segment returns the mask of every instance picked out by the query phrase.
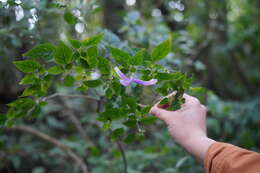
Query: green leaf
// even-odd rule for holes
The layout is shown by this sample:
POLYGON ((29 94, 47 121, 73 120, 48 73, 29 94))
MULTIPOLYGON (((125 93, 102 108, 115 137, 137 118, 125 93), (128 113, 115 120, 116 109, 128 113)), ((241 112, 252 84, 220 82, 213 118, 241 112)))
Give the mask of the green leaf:
POLYGON ((66 44, 61 41, 60 41, 56 51, 55 54, 55 62, 58 64, 67 64, 71 62, 72 60, 72 51, 66 44))
POLYGON ((7 113, 7 117, 9 118, 22 117, 27 115, 30 109, 32 109, 35 104, 36 104, 32 99, 28 98, 20 98, 16 100, 8 104, 7 104, 10 108, 7 113))
POLYGON ((135 141, 136 140, 136 136, 133 132, 132 134, 130 134, 124 139, 124 143, 125 141, 128 145, 129 144, 135 141))
POLYGON ((41 106, 39 104, 35 105, 32 109, 32 111, 30 111, 30 115, 34 118, 38 116, 40 114, 41 110, 41 106))
POLYGON ((96 35, 92 37, 90 37, 84 40, 82 40, 82 44, 85 46, 94 46, 98 44, 102 41, 103 37, 103 34, 99 34, 97 35, 96 35))
POLYGON ((165 99, 161 100, 159 104, 164 105, 169 104, 169 99, 167 98, 163 98, 165 99))
POLYGON ((24 76, 19 83, 19 84, 24 85, 32 84, 36 83, 39 79, 33 74, 28 74, 24 76))
POLYGON ((94 88, 102 84, 102 81, 100 80, 87 80, 89 81, 84 81, 84 84, 89 87, 92 88, 94 88))
POLYGON ((128 119, 130 120, 125 121, 123 124, 128 127, 135 127, 137 122, 137 121, 133 119, 128 119))
POLYGON ((157 73, 155 77, 156 79, 161 80, 171 80, 176 79, 182 75, 180 72, 176 72, 174 73, 157 73))
POLYGON ((87 55, 86 59, 88 63, 91 68, 95 68, 96 67, 98 63, 98 58, 97 60, 98 56, 98 50, 96 46, 92 46, 94 47, 90 47, 87 51, 87 55))
POLYGON ((144 55, 144 49, 139 50, 138 52, 136 52, 134 56, 130 58, 130 61, 129 61, 131 65, 141 65, 143 61, 144 55))
POLYGON ((41 58, 45 60, 49 60, 53 59, 54 54, 55 50, 56 49, 54 45, 47 43, 43 44, 41 44, 36 46, 27 52, 22 55, 27 57, 34 58, 41 58))
POLYGON ((114 130, 113 131, 111 135, 112 140, 116 140, 121 136, 123 136, 124 130, 123 128, 118 128, 114 130))
POLYGON ((142 118, 141 117, 140 122, 142 122, 144 125, 148 125, 153 123, 158 119, 154 116, 147 116, 142 118))
POLYGON ((7 119, 6 115, 4 114, 0 114, 0 124, 1 126, 4 125, 7 119))
POLYGON ((152 50, 151 57, 153 61, 157 61, 162 59, 167 56, 167 55, 171 50, 171 40, 169 39, 167 40, 166 40, 158 45, 152 50))
POLYGON ((110 50, 113 57, 116 61, 118 63, 124 65, 128 65, 128 63, 131 57, 130 56, 128 53, 122 50, 116 48, 110 47, 110 50))
POLYGON ((41 90, 40 86, 36 85, 35 86, 31 86, 25 89, 22 94, 21 96, 23 97, 26 96, 31 96, 38 93, 40 90, 41 92, 41 90))
POLYGON ((113 95, 113 90, 111 88, 107 88, 106 93, 105 91, 105 96, 109 99, 111 99, 113 95))
POLYGON ((67 11, 64 13, 64 20, 69 24, 76 24, 77 20, 77 19, 71 12, 67 11))
POLYGON ((23 72, 28 73, 35 72, 35 71, 40 69, 41 67, 41 65, 37 62, 33 60, 25 60, 23 61, 14 61, 14 63, 19 70, 23 72))
POLYGON ((103 74, 109 74, 110 72, 110 64, 108 60, 106 58, 100 57, 98 60, 98 67, 99 71, 103 74))
POLYGON ((64 71, 61 66, 54 66, 48 69, 48 73, 55 75, 57 75, 63 72, 64 72, 64 71))
POLYGON ((77 40, 71 39, 69 41, 72 46, 77 49, 79 49, 81 46, 81 42, 77 40))
POLYGON ((146 106, 141 109, 141 114, 145 114, 149 113, 149 112, 152 107, 153 106, 146 106))
POLYGON ((67 75, 64 79, 63 84, 68 87, 73 86, 73 85, 75 81, 75 80, 71 75, 67 75))

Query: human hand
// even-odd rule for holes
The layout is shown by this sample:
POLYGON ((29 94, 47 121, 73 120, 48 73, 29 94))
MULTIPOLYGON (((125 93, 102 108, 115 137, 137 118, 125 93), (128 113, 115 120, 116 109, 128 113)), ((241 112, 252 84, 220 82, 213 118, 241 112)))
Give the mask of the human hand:
MULTIPOLYGON (((164 121, 168 127, 170 133, 174 140, 189 152, 195 156, 198 160, 203 161, 206 152, 209 145, 216 141, 207 138, 206 125, 206 114, 207 110, 205 106, 200 103, 198 99, 187 94, 184 94, 185 102, 178 111, 169 111, 164 109, 168 105, 161 105, 158 103, 151 108, 150 113, 156 116, 160 119, 164 121)), ((172 94, 168 96, 169 98, 172 94)))

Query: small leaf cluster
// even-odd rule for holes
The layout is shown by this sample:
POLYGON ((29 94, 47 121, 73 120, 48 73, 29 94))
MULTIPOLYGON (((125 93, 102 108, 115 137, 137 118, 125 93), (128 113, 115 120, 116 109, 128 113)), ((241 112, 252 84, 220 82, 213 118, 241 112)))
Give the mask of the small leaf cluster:
MULTIPOLYGON (((165 96, 175 90, 177 93, 172 101, 171 110, 177 110, 184 101, 182 97, 185 90, 189 90, 192 80, 188 75, 175 71, 167 69, 158 62, 167 56, 171 49, 171 39, 166 40, 149 50, 143 48, 121 49, 112 46, 106 43, 103 34, 98 34, 83 40, 78 40, 72 39, 65 41, 61 41, 56 45, 48 43, 41 44, 36 46, 24 54, 25 60, 13 62, 20 71, 25 72, 25 76, 21 79, 20 84, 26 86, 26 88, 18 99, 8 105, 10 108, 5 117, 1 119, 2 125, 6 125, 11 126, 16 118, 25 117, 36 117, 41 111, 42 107, 48 104, 48 98, 53 92, 55 86, 71 87, 76 92, 86 96, 93 91, 98 93, 97 100, 101 107, 97 111, 98 116, 97 120, 103 123, 103 130, 112 130, 112 139, 124 138, 124 141, 128 143, 143 136, 141 126, 153 123, 157 118, 147 115, 151 107, 152 102, 147 105, 142 104, 145 90, 151 90, 154 96, 160 95, 165 96), (116 65, 119 69, 128 76, 134 76, 143 80, 158 79, 158 83, 154 86, 145 87, 135 84, 125 87, 120 84, 119 78, 113 69, 116 65), (137 129, 138 133, 133 132, 124 137, 124 132, 127 128, 137 129), (114 122, 122 126, 119 128, 112 128, 114 122), (92 77, 94 73, 97 77, 92 77)), ((67 22, 73 22, 68 14, 64 16, 67 22)))

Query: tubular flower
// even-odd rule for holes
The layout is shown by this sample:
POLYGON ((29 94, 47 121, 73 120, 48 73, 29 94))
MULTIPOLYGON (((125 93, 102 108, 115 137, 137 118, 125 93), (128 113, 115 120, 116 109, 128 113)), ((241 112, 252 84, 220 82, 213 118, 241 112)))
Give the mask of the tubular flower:
POLYGON ((114 69, 117 74, 120 78, 120 83, 125 86, 127 86, 133 82, 141 85, 146 86, 153 85, 157 83, 157 79, 152 79, 148 81, 141 80, 133 77, 128 77, 123 73, 122 73, 118 67, 115 67, 114 69))

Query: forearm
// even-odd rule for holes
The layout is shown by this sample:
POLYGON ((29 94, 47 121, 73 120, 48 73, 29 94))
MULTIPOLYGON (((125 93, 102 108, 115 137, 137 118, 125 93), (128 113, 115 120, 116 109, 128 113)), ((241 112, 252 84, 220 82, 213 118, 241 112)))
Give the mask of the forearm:
POLYGON ((210 146, 211 145, 217 141, 215 141, 207 137, 202 137, 198 138, 194 137, 187 140, 180 144, 185 150, 189 153, 197 160, 201 163, 203 164, 206 154, 207 151, 210 146))

